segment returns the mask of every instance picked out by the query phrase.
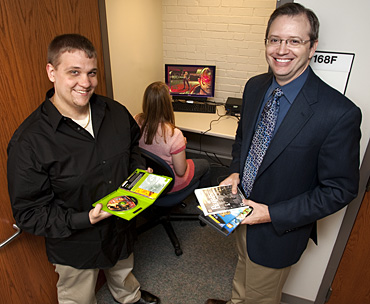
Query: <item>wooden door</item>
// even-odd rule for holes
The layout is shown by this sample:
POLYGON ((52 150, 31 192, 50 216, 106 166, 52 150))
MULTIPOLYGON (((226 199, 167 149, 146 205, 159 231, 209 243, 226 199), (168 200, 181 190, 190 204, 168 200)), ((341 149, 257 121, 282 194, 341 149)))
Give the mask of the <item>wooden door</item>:
POLYGON ((360 208, 354 225, 332 285, 332 293, 328 302, 330 304, 346 304, 350 303, 359 304, 363 304, 370 303, 370 219, 370 191, 367 190, 360 208))
MULTIPOLYGON (((15 233, 13 226, 14 222, 12 215, 7 189, 6 168, 7 155, 6 150, 9 141, 13 133, 19 125, 44 99, 46 91, 53 86, 46 76, 46 56, 47 46, 54 36, 65 33, 79 33, 89 38, 95 46, 99 55, 99 86, 96 93, 106 94, 100 25, 98 0, 0 0, 0 167, 0 243, 15 233)), ((24 232, 8 244, 0 249, 0 303, 10 303, 14 304, 23 303, 57 303, 56 286, 57 276, 54 272, 54 268, 47 260, 43 238, 34 236, 24 232)))

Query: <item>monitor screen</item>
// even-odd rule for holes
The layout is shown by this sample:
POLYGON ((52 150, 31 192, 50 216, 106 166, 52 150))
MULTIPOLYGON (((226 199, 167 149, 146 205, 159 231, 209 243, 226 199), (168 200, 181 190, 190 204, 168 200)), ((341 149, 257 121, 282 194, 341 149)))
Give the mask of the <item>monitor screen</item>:
POLYGON ((216 67, 211 65, 188 65, 166 64, 165 67, 165 81, 169 88, 170 93, 174 99, 182 99, 205 100, 209 97, 214 97, 215 83, 215 75, 216 67))

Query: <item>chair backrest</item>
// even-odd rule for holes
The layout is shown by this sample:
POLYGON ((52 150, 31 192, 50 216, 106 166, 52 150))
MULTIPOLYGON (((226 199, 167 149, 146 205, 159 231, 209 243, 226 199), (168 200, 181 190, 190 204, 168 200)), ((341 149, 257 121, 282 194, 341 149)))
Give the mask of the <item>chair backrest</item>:
POLYGON ((179 204, 191 194, 193 193, 196 188, 198 188, 200 181, 198 180, 194 183, 179 191, 170 193, 167 196, 166 194, 173 188, 175 176, 173 171, 171 167, 163 159, 156 155, 144 149, 140 148, 142 156, 146 161, 147 167, 151 167, 153 169, 153 173, 172 177, 173 179, 171 183, 159 197, 154 204, 161 207, 170 207, 179 204))
POLYGON ((155 174, 168 176, 173 178, 173 179, 170 184, 161 195, 162 196, 172 189, 173 185, 174 185, 175 175, 172 169, 167 163, 167 162, 158 156, 144 149, 140 148, 142 157, 144 158, 146 162, 146 166, 152 168, 155 174))

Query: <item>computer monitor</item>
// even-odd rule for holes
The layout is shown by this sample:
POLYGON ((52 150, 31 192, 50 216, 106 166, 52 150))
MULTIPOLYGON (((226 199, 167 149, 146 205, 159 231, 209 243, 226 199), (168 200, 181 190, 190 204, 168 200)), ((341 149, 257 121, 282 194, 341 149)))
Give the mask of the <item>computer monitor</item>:
POLYGON ((207 101, 207 98, 214 97, 215 85, 215 77, 216 67, 212 65, 195 65, 165 64, 165 81, 174 100, 177 99, 200 101, 207 101))

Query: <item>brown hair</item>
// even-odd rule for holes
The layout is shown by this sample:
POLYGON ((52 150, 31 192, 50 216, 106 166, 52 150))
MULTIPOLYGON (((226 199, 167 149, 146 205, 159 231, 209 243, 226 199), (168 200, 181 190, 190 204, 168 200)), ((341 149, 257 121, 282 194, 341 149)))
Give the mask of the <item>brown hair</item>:
POLYGON ((282 16, 296 16, 302 14, 306 16, 310 24, 311 29, 309 34, 310 40, 310 48, 313 46, 314 42, 318 40, 319 32, 319 21, 317 17, 313 11, 304 7, 303 5, 296 3, 287 3, 282 5, 275 10, 271 15, 266 29, 265 37, 267 40, 270 29, 272 23, 277 17, 282 16))
POLYGON ((48 63, 52 64, 56 69, 59 64, 59 60, 61 55, 66 52, 71 52, 75 50, 80 50, 85 52, 88 58, 97 58, 97 54, 95 49, 93 45, 90 40, 83 36, 78 34, 62 34, 64 35, 57 36, 52 40, 48 47, 47 57, 48 63))
POLYGON ((139 121, 141 125, 141 132, 144 137, 145 134, 144 142, 149 145, 152 144, 155 137, 157 133, 158 127, 161 126, 162 134, 166 143, 167 126, 170 126, 171 130, 171 136, 173 135, 175 126, 175 121, 174 114, 172 106, 172 100, 167 85, 164 83, 159 81, 151 84, 147 87, 144 93, 143 100, 142 108, 143 112, 138 115, 139 121))

